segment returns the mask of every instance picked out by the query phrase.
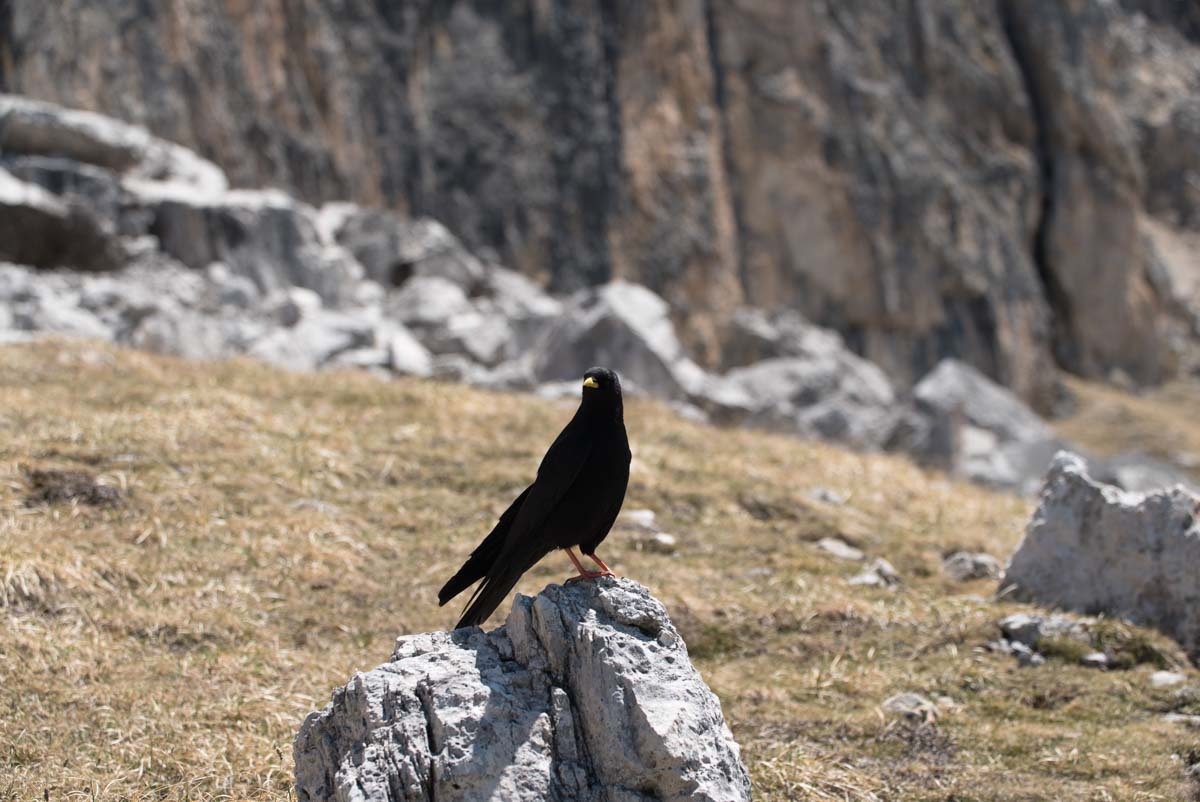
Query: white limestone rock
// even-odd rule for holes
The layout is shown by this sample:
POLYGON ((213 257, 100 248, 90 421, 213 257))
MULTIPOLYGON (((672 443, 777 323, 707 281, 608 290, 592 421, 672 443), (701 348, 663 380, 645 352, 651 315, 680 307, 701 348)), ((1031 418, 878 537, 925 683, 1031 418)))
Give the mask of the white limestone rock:
POLYGON ((518 596, 504 626, 489 633, 476 628, 401 637, 390 662, 356 677, 334 693, 330 706, 306 719, 294 744, 297 797, 302 802, 372 802, 437 799, 443 802, 521 801, 646 802, 650 800, 732 802, 751 799, 749 779, 716 699, 689 661, 686 648, 661 604, 635 581, 606 579, 548 587, 535 598, 518 596))
POLYGON ((1179 487, 1144 495, 1093 482, 1081 457, 1064 452, 1056 456, 1045 483, 1038 508, 1019 547, 1011 559, 1001 584, 1006 596, 1075 611, 1122 617, 1135 623, 1157 628, 1177 640, 1193 659, 1200 657, 1200 544, 1200 498, 1179 487))

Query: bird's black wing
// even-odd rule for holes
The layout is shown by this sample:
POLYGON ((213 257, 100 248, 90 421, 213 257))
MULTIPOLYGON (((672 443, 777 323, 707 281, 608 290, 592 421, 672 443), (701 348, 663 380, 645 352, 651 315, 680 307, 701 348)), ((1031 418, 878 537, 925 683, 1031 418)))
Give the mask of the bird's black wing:
POLYGON ((473 552, 461 568, 439 591, 439 606, 443 606, 450 600, 485 575, 503 549, 509 532, 524 501, 532 490, 532 485, 524 490, 501 516, 494 528, 473 552))
POLYGON ((542 524, 573 484, 591 452, 591 436, 577 415, 560 434, 547 452, 539 468, 536 480, 527 490, 527 494, 508 532, 503 549, 492 563, 458 623, 458 627, 482 624, 499 605, 526 571, 553 547, 540 539, 542 524))

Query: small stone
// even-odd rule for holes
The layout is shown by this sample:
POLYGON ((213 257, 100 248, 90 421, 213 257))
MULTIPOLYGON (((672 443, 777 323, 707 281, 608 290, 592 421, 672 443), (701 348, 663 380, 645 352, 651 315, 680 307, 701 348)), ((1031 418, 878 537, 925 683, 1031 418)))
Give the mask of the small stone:
POLYGON ((1102 652, 1093 652, 1086 655, 1081 658, 1081 666, 1104 669, 1108 667, 1109 661, 1107 655, 1102 652))
POLYGON ((817 543, 818 548, 822 549, 836 558, 851 561, 861 561, 865 559, 865 554, 861 550, 854 547, 842 540, 837 538, 827 537, 819 540, 817 543))
POLYGON ((1149 678, 1150 685, 1154 688, 1163 688, 1172 687, 1184 683, 1188 677, 1184 673, 1172 671, 1160 670, 1152 673, 1149 678))
POLYGON ((656 532, 661 531, 657 525, 656 514, 653 510, 645 509, 627 510, 621 514, 618 522, 623 526, 629 528, 639 528, 651 532, 656 532))
POLYGON ((999 626, 1004 636, 1008 641, 1019 643, 1028 647, 1035 646, 1041 635, 1042 618, 1025 614, 1014 614, 1000 621, 999 626))
POLYGON ((899 574, 889 562, 881 558, 876 558, 859 574, 849 580, 850 585, 891 588, 898 586, 901 580, 899 574))
POLYGON ((1043 665, 1046 659, 1040 654, 1034 651, 1028 646, 1018 641, 1009 641, 1012 654, 1016 656, 1019 665, 1023 667, 1035 667, 1043 665))
POLYGON ((1001 570, 999 560, 985 553, 974 553, 961 551, 950 555, 943 562, 943 571, 953 580, 957 582, 965 582, 979 579, 999 577, 1001 570))
POLYGON ((662 554, 673 554, 677 549, 677 539, 672 534, 658 532, 641 539, 637 543, 639 548, 644 551, 662 554))
POLYGON ((311 510, 326 515, 334 516, 341 514, 341 509, 336 505, 316 499, 307 498, 298 500, 291 505, 291 508, 295 510, 311 510))
POLYGON ((1200 729, 1200 715, 1193 715, 1174 713, 1169 713, 1164 716, 1164 721, 1171 723, 1178 724, 1195 729, 1200 729))
POLYGON ((809 493, 809 497, 816 501, 834 506, 843 506, 847 503, 848 499, 847 495, 824 487, 813 487, 809 493))
POLYGON ((264 307, 270 317, 281 326, 292 327, 299 323, 301 319, 321 308, 322 304, 320 296, 314 291, 299 287, 292 287, 271 294, 264 300, 264 307))
POLYGON ((1013 642, 1002 638, 993 641, 989 641, 986 645, 988 650, 994 653, 1009 655, 1013 654, 1013 642))
POLYGON ((919 694, 911 692, 904 692, 890 697, 883 702, 882 708, 885 712, 900 716, 909 720, 930 723, 936 720, 938 713, 938 706, 934 702, 919 694))

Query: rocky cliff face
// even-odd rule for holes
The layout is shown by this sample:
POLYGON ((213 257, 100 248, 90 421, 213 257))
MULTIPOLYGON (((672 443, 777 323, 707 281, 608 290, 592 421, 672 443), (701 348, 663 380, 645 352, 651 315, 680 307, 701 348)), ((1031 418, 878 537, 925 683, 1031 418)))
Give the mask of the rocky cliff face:
POLYGON ((242 186, 276 184, 314 201, 345 197, 439 218, 475 249, 565 290, 619 276, 646 284, 668 299, 687 345, 704 365, 723 361, 733 311, 742 304, 791 307, 841 332, 852 346, 905 383, 947 356, 962 358, 1030 399, 1045 401, 1054 362, 1091 376, 1120 371, 1141 382, 1169 375, 1200 277, 1200 20, 1191 4, 1147 0, 954 4, 760 0, 683 0, 670 4, 553 0, 374 3, 363 0, 273 0, 223 3, 12 0, 0 8, 0 88, 130 118, 215 160, 242 186))

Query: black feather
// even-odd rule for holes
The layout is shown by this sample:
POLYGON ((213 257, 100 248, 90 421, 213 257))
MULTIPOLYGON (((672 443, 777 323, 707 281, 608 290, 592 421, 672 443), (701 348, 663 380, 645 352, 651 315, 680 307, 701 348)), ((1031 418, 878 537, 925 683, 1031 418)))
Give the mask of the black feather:
POLYGON ((457 626, 481 625, 504 600, 522 575, 552 550, 583 545, 584 552, 591 555, 610 530, 622 504, 627 485, 631 458, 623 418, 623 406, 619 380, 615 373, 602 367, 588 370, 580 408, 545 454, 535 480, 510 506, 490 533, 439 592, 439 605, 447 602, 475 581, 482 578, 457 626))
POLYGON ((439 591, 439 606, 443 606, 473 583, 484 577, 486 573, 503 549, 506 537, 519 510, 529 493, 530 488, 526 488, 501 516, 497 524, 485 539, 471 554, 467 561, 453 577, 439 591))

